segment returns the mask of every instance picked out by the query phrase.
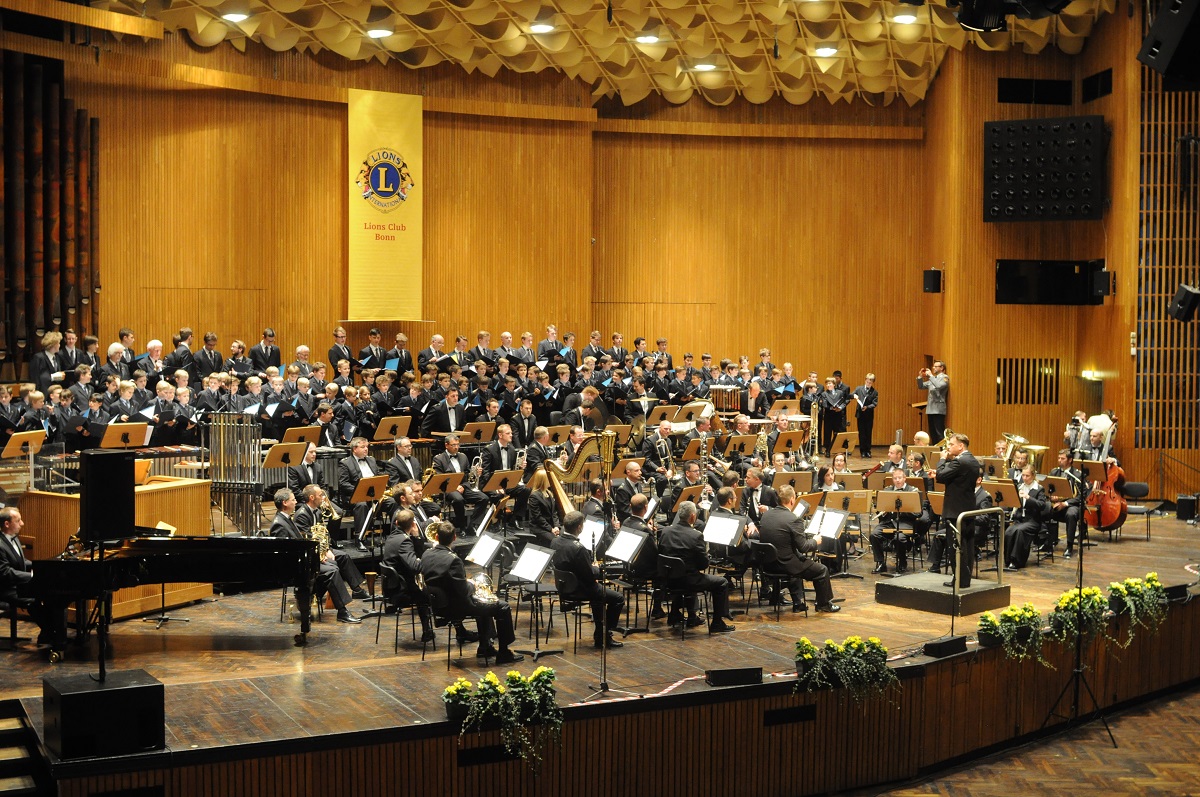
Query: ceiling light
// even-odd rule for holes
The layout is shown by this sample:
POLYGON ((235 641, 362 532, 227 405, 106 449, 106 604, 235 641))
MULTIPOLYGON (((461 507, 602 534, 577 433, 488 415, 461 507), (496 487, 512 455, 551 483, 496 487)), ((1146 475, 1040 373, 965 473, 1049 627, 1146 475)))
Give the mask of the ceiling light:
POLYGON ((693 68, 697 71, 706 72, 715 70, 716 66, 712 64, 703 63, 697 64, 693 68))
POLYGON ((232 12, 221 15, 223 20, 234 23, 239 23, 248 19, 249 15, 245 13, 233 12, 232 12))
POLYGON ((917 18, 915 14, 904 12, 896 15, 893 19, 894 22, 901 24, 911 24, 916 22, 917 18))
POLYGON ((658 43, 659 39, 656 35, 649 34, 645 35, 637 36, 636 41, 641 44, 653 44, 658 43))
POLYGON ((546 23, 538 23, 531 25, 530 30, 532 33, 541 34, 552 32, 554 30, 554 26, 546 23))
POLYGON ((832 57, 836 55, 838 51, 837 47, 831 46, 824 46, 816 48, 815 54, 819 57, 832 57))
POLYGON ((393 33, 392 29, 380 28, 372 28, 367 30, 367 36, 373 39, 380 39, 392 35, 393 33))

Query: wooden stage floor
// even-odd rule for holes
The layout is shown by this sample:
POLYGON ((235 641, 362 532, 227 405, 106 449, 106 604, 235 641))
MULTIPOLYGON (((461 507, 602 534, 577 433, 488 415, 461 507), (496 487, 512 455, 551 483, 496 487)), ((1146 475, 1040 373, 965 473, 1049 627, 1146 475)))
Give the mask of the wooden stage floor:
MULTIPOLYGON (((394 654, 388 617, 376 645, 374 619, 355 626, 337 623, 331 610, 315 625, 306 648, 294 648, 291 638, 299 626, 279 622, 279 590, 229 596, 172 610, 171 614, 191 622, 156 625, 128 619, 113 626, 111 670, 142 668, 166 684, 167 745, 182 750, 392 727, 444 720, 440 691, 458 674, 475 680, 486 672, 468 645, 446 670, 445 631, 439 631, 439 649, 422 662, 420 645, 411 640, 407 615, 402 620, 400 653, 394 654)), ((750 617, 738 616, 735 633, 710 637, 699 628, 684 641, 659 621, 651 633, 628 636, 624 647, 609 654, 609 685, 649 696, 704 689, 704 669, 761 665, 766 673, 792 673, 792 644, 802 635, 817 641, 856 634, 879 636, 895 656, 918 655, 922 643, 950 632, 950 617, 876 604, 869 556, 852 563, 851 570, 865 579, 835 579, 834 588, 843 608, 838 614, 783 615, 777 624, 772 612, 752 606, 750 617)), ((1152 540, 1146 541, 1143 518, 1131 521, 1121 539, 1109 544, 1106 534, 1092 534, 1098 544, 1086 553, 1085 584, 1105 587, 1111 581, 1156 570, 1165 584, 1190 583, 1200 551, 1200 531, 1169 516, 1151 518, 1152 540)), ((66 662, 50 666, 43 654, 29 647, 6 654, 7 672, 0 698, 21 698, 33 723, 40 726, 42 677, 96 672, 94 638, 86 648, 69 650, 66 662)), ((553 647, 567 648, 565 654, 545 657, 540 661, 557 669, 562 704, 583 700, 596 682, 600 657, 590 644, 591 627, 585 623, 579 654, 573 654, 560 614, 554 618, 553 647)), ((1009 575, 1013 602, 1029 601, 1047 611, 1060 593, 1075 584, 1075 561, 1059 558, 1009 575)), ((974 635, 974 616, 956 620, 956 632, 974 635)), ((529 614, 523 606, 518 631, 518 648, 525 639, 529 614)), ((535 666, 528 656, 518 667, 528 673, 535 666)), ((23 635, 35 633, 36 627, 22 622, 23 635)), ((736 595, 732 607, 743 608, 736 595)))

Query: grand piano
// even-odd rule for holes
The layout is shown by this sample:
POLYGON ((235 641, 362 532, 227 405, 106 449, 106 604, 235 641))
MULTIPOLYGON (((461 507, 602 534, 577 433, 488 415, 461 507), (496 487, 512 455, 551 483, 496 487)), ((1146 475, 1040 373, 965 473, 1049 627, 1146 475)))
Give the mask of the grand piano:
MULTIPOLYGON (((111 542, 100 560, 97 549, 66 558, 35 560, 31 595, 40 599, 50 617, 56 618, 50 629, 52 663, 61 660, 66 644, 66 609, 76 603, 76 639, 81 641, 94 624, 85 608, 87 600, 111 602, 112 591, 136 585, 189 582, 228 583, 255 583, 274 582, 295 585, 302 632, 295 637, 296 645, 304 645, 310 628, 309 606, 319 562, 316 541, 262 537, 183 537, 141 536, 111 542)), ((111 611, 100 614, 110 618, 111 611)))

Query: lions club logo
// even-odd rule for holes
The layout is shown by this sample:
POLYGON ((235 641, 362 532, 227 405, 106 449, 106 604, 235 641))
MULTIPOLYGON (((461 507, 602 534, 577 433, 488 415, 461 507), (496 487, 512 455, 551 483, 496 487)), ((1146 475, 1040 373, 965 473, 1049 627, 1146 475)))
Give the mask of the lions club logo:
POLYGON ((364 161, 356 178, 356 183, 361 193, 362 198, 384 213, 389 213, 402 205, 415 185, 409 167, 400 153, 387 148, 381 148, 370 152, 364 161))

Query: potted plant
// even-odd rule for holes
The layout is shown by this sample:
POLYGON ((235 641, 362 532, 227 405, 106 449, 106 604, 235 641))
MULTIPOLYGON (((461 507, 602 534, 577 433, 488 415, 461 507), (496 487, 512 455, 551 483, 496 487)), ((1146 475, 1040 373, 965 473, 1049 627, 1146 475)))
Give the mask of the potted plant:
POLYGON ((1127 647, 1132 641, 1135 627, 1157 628, 1165 618, 1166 610, 1166 597, 1164 588, 1159 580, 1156 572, 1150 572, 1143 578, 1128 578, 1120 582, 1111 582, 1109 586, 1108 608, 1118 615, 1128 615, 1130 619, 1127 634, 1121 647, 1127 647))
POLYGON ((1012 605, 1003 610, 998 618, 991 611, 980 615, 977 636, 980 644, 985 647, 1002 646, 1009 657, 1019 660, 1031 657, 1036 658, 1043 663, 1047 663, 1041 655, 1041 636, 1042 620, 1040 612, 1032 603, 1027 602, 1020 606, 1012 605))
MULTIPOLYGON (((887 649, 876 636, 865 640, 859 636, 849 636, 840 644, 828 638, 814 656, 815 663, 808 667, 804 674, 799 676, 799 683, 804 684, 809 691, 820 688, 844 687, 858 703, 870 697, 882 697, 891 688, 898 685, 898 680, 894 672, 887 664, 887 649)), ((797 645, 797 653, 802 655, 802 650, 811 654, 814 647, 806 639, 797 645)))
POLYGON ((464 691, 468 694, 466 701, 467 712, 462 725, 461 734, 493 724, 498 724, 506 751, 525 760, 536 774, 541 767, 543 746, 550 742, 560 743, 563 718, 562 712, 556 701, 555 670, 540 665, 527 679, 515 670, 509 671, 503 681, 490 670, 471 690, 469 682, 460 678, 443 692, 443 698, 450 713, 451 697, 455 703, 464 691), (466 682, 466 690, 459 683, 466 682))
POLYGON ((797 669, 797 678, 803 680, 807 674, 816 664, 821 651, 806 637, 802 637, 795 645, 795 658, 797 669))
POLYGON ((1098 586, 1069 589, 1060 596, 1049 618, 1051 636, 1061 642, 1067 642, 1079 635, 1087 637, 1099 633, 1107 633, 1105 622, 1108 614, 1108 601, 1098 586))
POLYGON ((459 677, 443 691, 442 697, 448 720, 461 722, 466 719, 470 709, 470 702, 473 695, 473 686, 469 680, 459 677))

